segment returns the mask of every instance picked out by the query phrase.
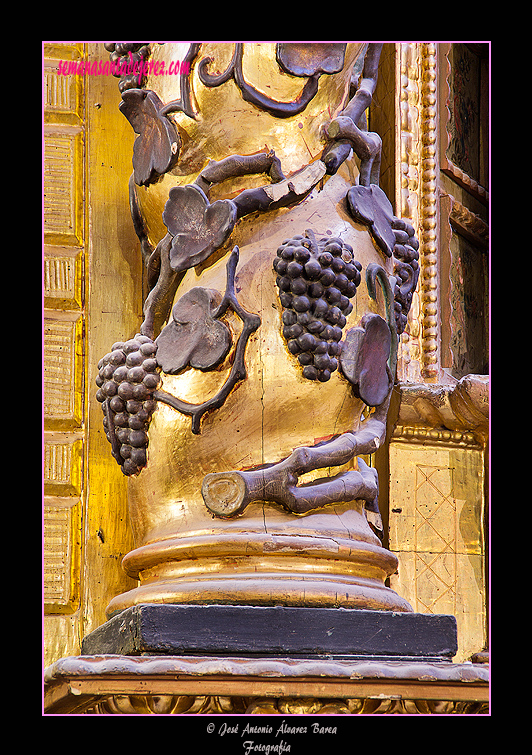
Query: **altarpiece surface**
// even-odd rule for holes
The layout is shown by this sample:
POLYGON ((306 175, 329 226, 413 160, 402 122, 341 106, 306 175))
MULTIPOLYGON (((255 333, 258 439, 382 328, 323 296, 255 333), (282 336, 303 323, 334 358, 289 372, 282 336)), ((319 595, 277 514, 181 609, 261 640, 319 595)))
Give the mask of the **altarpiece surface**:
POLYGON ((486 497, 488 454, 487 248, 486 43, 126 43, 45 45, 45 577, 48 711, 100 713, 256 713, 485 712, 487 675, 486 497), (117 76, 94 75, 104 60, 113 65, 117 76))

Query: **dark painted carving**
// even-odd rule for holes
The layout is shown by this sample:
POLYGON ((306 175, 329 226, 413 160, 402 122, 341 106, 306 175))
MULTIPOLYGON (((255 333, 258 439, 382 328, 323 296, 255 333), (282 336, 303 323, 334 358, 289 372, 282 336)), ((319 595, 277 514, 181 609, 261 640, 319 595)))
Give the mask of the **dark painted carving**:
POLYGON ((200 43, 191 43, 182 61, 181 61, 179 78, 180 86, 180 98, 167 103, 161 110, 161 115, 167 115, 173 112, 183 112, 190 118, 195 119, 195 114, 192 105, 190 83, 190 79, 191 65, 199 53, 200 43))
MULTIPOLYGON (((303 111, 316 94, 320 76, 324 74, 329 75, 341 70, 344 64, 346 43, 277 43, 276 55, 280 68, 291 75, 307 79, 299 96, 292 102, 279 102, 256 90, 244 77, 242 69, 243 43, 235 43, 234 54, 226 70, 218 74, 208 73, 208 66, 214 61, 207 56, 198 63, 198 75, 204 86, 217 87, 232 79, 240 89, 243 99, 279 118, 289 117, 303 111)), ((334 174, 353 151, 360 159, 360 185, 379 184, 381 141, 377 133, 368 132, 365 123, 365 113, 371 102, 377 80, 379 59, 382 47, 382 43, 368 43, 364 58, 364 65, 360 81, 353 96, 340 114, 332 120, 327 129, 328 143, 321 157, 329 174, 334 174)), ((191 118, 196 117, 192 104, 190 81, 191 66, 199 54, 201 43, 191 43, 183 61, 184 65, 180 74, 180 98, 165 104, 159 102, 156 117, 163 119, 172 112, 181 111, 191 118)), ((106 43, 105 48, 109 50, 113 61, 146 61, 150 52, 149 45, 144 43, 106 43)), ((119 88, 124 93, 131 89, 140 89, 146 80, 132 75, 121 78, 119 88)), ((138 160, 143 163, 160 163, 160 156, 139 153, 138 160)), ((153 146, 148 141, 142 144, 143 151, 149 153, 153 146)), ((156 180, 162 173, 154 172, 146 183, 156 180)), ((169 161, 166 171, 171 169, 175 163, 169 161)))
POLYGON ((370 263, 366 269, 366 282, 368 293, 373 300, 377 302, 377 282, 380 285, 384 299, 387 323, 391 334, 391 338, 390 355, 388 361, 388 367, 392 376, 395 377, 398 343, 397 321, 395 307, 394 293, 395 277, 389 275, 384 268, 376 263, 370 263))
POLYGON ((110 352, 101 359, 98 365, 99 372, 95 383, 99 386, 95 397, 102 405, 106 437, 111 444, 112 454, 126 476, 138 474, 147 462, 148 430, 156 404, 154 393, 160 381, 160 369, 154 356, 157 350, 156 344, 149 338, 137 333, 134 338, 127 341, 114 343, 110 352))
POLYGON ((99 361, 96 398, 102 404, 104 430, 112 448, 112 454, 126 476, 138 475, 147 463, 148 431, 158 400, 192 418, 192 432, 198 435, 202 416, 208 412, 221 407, 236 384, 246 378, 245 351, 250 335, 261 325, 260 317, 243 309, 235 296, 235 274, 240 252, 235 246, 227 265, 227 286, 223 296, 218 292, 202 288, 194 288, 180 299, 174 309, 174 319, 163 331, 155 343, 149 336, 138 334, 130 340, 113 344, 111 351, 99 361), (228 327, 220 320, 229 309, 242 320, 243 327, 236 344, 229 376, 216 396, 201 404, 195 405, 184 401, 159 388, 161 367, 169 374, 176 374, 189 366, 202 370, 213 369, 225 359, 233 342, 228 327))
POLYGON ((365 54, 363 71, 355 93, 344 109, 327 127, 327 135, 330 140, 324 151, 322 158, 329 174, 335 174, 342 162, 349 156, 351 148, 360 160, 360 185, 379 184, 380 165, 382 141, 377 133, 367 131, 365 113, 371 103, 377 82, 379 61, 382 48, 382 43, 369 43, 365 54))
POLYGON ((198 186, 191 184, 186 186, 176 186, 171 189, 163 213, 163 221, 172 237, 169 254, 171 267, 176 273, 185 270, 202 262, 224 243, 230 234, 236 221, 235 205, 229 200, 219 200, 211 204, 205 194, 198 186))
POLYGON ((246 175, 259 174, 263 173, 269 176, 274 184, 285 179, 280 162, 273 150, 269 152, 262 152, 250 155, 231 155, 219 161, 211 160, 207 166, 202 170, 195 183, 207 193, 212 185, 220 183, 230 178, 246 175))
POLYGON ((378 186, 372 185, 368 186, 354 186, 347 192, 347 198, 350 210, 354 219, 367 225, 375 241, 382 252, 388 257, 392 256, 395 243, 395 236, 393 230, 394 215, 392 206, 385 194, 378 186))
POLYGON ((359 397, 369 406, 377 406, 384 401, 392 385, 392 377, 387 363, 391 353, 391 334, 390 329, 385 320, 376 314, 367 314, 362 319, 359 327, 351 328, 347 333, 342 345, 340 361, 342 372, 352 385, 355 395, 359 397))
POLYGON ((384 402, 363 422, 357 431, 344 433, 331 440, 309 447, 296 448, 288 458, 276 464, 254 470, 225 472, 208 474, 203 480, 202 493, 207 508, 220 518, 229 518, 242 513, 249 504, 256 501, 272 501, 295 513, 301 514, 330 503, 346 502, 358 499, 364 500, 367 511, 374 515, 372 519, 377 527, 381 526, 378 504, 378 478, 376 470, 367 466, 362 459, 358 459, 358 471, 353 470, 322 480, 318 480, 309 485, 297 485, 299 476, 317 469, 339 466, 347 463, 357 456, 374 453, 384 441, 386 430, 386 418, 391 390, 384 402))
POLYGON ((297 357, 305 378, 325 382, 337 368, 341 340, 347 317, 353 309, 350 299, 354 297, 359 283, 361 266, 353 257, 353 249, 339 238, 325 237, 317 240, 312 230, 306 230, 304 236, 295 236, 282 244, 273 263, 277 276, 276 280, 282 306, 283 335, 286 340, 289 351, 297 357))
MULTIPOLYGON (((104 47, 110 54, 110 60, 119 69, 128 69, 131 71, 137 66, 138 71, 141 65, 147 60, 150 54, 150 43, 144 42, 145 43, 126 42, 122 43, 118 42, 116 43, 104 43, 104 47)), ((124 73, 112 74, 120 79, 119 84, 119 91, 123 92, 129 89, 140 88, 144 85, 146 78, 142 73, 142 75, 131 73, 124 73)))
POLYGON ((395 264, 394 268, 395 282, 394 292, 396 325, 398 334, 402 333, 405 329, 413 295, 417 286, 420 272, 419 261, 419 243, 415 235, 415 231, 411 224, 402 219, 394 218, 394 233, 396 237, 396 243, 394 247, 394 256, 395 264))
MULTIPOLYGON (((155 391, 154 398, 163 401, 178 411, 192 418, 192 432, 199 435, 201 418, 207 412, 221 407, 237 383, 246 378, 245 351, 250 335, 257 330, 261 323, 260 317, 245 310, 237 300, 235 292, 235 273, 239 257, 239 248, 235 246, 227 264, 227 279, 226 290, 220 303, 208 316, 211 323, 220 319, 229 310, 233 311, 244 324, 236 344, 232 358, 232 364, 228 378, 216 396, 201 404, 191 404, 162 391, 155 391)), ((156 342, 161 338, 165 359, 169 352, 177 354, 181 345, 190 350, 187 364, 196 359, 204 365, 198 369, 210 369, 217 365, 226 353, 226 342, 222 336, 221 342, 218 338, 212 340, 210 349, 205 344, 201 345, 197 332, 192 328, 183 331, 175 330, 171 324, 163 330, 156 342), (173 335, 177 338, 177 344, 169 345, 173 335)), ((190 296, 184 306, 179 307, 181 300, 178 304, 178 314, 190 304, 190 296)), ((211 295, 207 289, 203 289, 206 299, 211 295)), ((203 328, 210 327, 205 323, 208 317, 204 316, 203 328)))
POLYGON ((269 97, 256 89, 245 80, 242 67, 243 53, 243 43, 235 43, 233 56, 226 70, 220 74, 213 75, 206 70, 213 61, 210 57, 203 58, 200 62, 198 68, 198 74, 201 81, 206 87, 217 87, 233 79, 240 90, 244 100, 277 117, 283 118, 292 116, 304 110, 317 93, 320 73, 316 73, 308 77, 299 96, 295 100, 288 102, 280 102, 269 97))
POLYGON ((382 287, 388 322, 376 315, 366 316, 361 322, 361 327, 348 331, 345 342, 339 343, 342 371, 353 386, 354 392, 376 409, 363 421, 357 431, 344 433, 330 440, 308 447, 296 448, 288 458, 276 464, 251 470, 212 473, 203 478, 202 493, 205 504, 212 513, 222 518, 230 518, 241 514, 249 504, 259 500, 278 503, 293 513, 302 514, 330 503, 346 502, 359 499, 364 501, 368 519, 377 531, 382 532, 382 522, 378 505, 378 476, 376 470, 367 466, 363 459, 357 458, 358 469, 298 486, 298 477, 313 470, 344 465, 356 457, 374 453, 385 441, 387 414, 393 387, 396 364, 398 340, 392 287, 395 279, 376 263, 369 263, 366 272, 368 294, 375 300, 377 296, 376 283, 382 287), (346 348, 345 372, 342 363, 342 355, 346 348))
POLYGON ((178 374, 187 366, 204 371, 215 368, 225 359, 232 345, 231 332, 222 320, 216 319, 215 315, 221 302, 221 295, 216 291, 199 287, 195 287, 181 297, 172 310, 172 319, 157 338, 157 361, 165 374, 178 374))
POLYGON ((298 77, 308 77, 323 74, 332 74, 340 72, 343 68, 347 43, 299 43, 276 43, 276 58, 280 66, 285 72, 298 77))
POLYGON ((395 216, 391 204, 383 191, 377 185, 369 186, 354 186, 347 193, 348 206, 354 219, 367 225, 379 249, 388 257, 394 257, 394 291, 396 328, 399 335, 403 332, 406 325, 408 313, 419 276, 419 243, 415 237, 414 229, 408 222, 395 216))
POLYGON ((129 89, 123 92, 122 101, 119 107, 138 135, 133 146, 133 161, 135 181, 138 185, 147 185, 157 180, 168 171, 177 163, 181 141, 174 126, 169 119, 160 113, 163 104, 157 95, 151 90, 129 89))
POLYGON ((130 180, 130 205, 135 229, 139 238, 144 259, 148 272, 149 293, 144 304, 145 320, 141 327, 141 333, 154 337, 167 318, 182 272, 206 260, 227 241, 236 221, 251 212, 272 210, 298 202, 311 191, 323 175, 306 166, 288 179, 284 177, 279 160, 272 151, 247 156, 233 155, 220 161, 211 161, 191 185, 172 188, 162 216, 169 232, 153 249, 150 244, 138 204, 134 182, 130 180), (274 195, 270 189, 271 184, 243 191, 231 200, 220 200, 210 204, 207 194, 212 185, 232 177, 265 172, 277 186, 274 195))
MULTIPOLYGON (((253 501, 274 501, 299 514, 335 501, 362 499, 379 527, 377 474, 359 459, 358 469, 308 485, 298 485, 298 476, 312 470, 343 465, 355 457, 373 453, 383 441, 397 355, 398 334, 402 332, 419 273, 417 244, 412 226, 394 216, 390 203, 378 187, 381 143, 378 135, 367 131, 365 115, 375 89, 381 43, 367 43, 361 76, 347 105, 326 129, 327 144, 320 160, 286 178, 274 152, 230 156, 218 162, 210 161, 192 185, 172 188, 163 216, 168 232, 154 248, 149 241, 137 198, 135 184, 151 184, 177 164, 180 140, 168 114, 181 110, 193 119, 189 73, 181 74, 180 99, 164 104, 153 92, 125 86, 121 108, 139 135, 135 143, 134 174, 130 182, 130 207, 147 271, 149 292, 144 307, 145 319, 135 346, 155 349, 149 362, 136 365, 150 372, 138 384, 114 371, 109 355, 101 362, 99 394, 106 418, 106 432, 125 474, 137 474, 146 455, 148 424, 158 400, 192 418, 192 432, 199 433, 201 418, 206 412, 221 407, 236 384, 246 376, 244 357, 249 336, 260 326, 260 318, 243 310, 236 298, 233 285, 239 247, 234 248, 227 265, 227 285, 224 295, 201 287, 188 292, 176 303, 170 323, 161 331, 185 270, 204 262, 227 242, 237 220, 253 211, 269 211, 301 201, 327 173, 333 175, 353 151, 360 161, 360 184, 349 191, 346 202, 355 219, 367 225, 381 252, 395 261, 394 275, 390 277, 380 265, 370 264, 365 274, 369 293, 374 298, 379 283, 386 301, 386 320, 370 314, 341 339, 360 277, 360 266, 353 258, 352 250, 339 239, 318 239, 309 231, 282 244, 274 263, 283 311, 283 335, 308 379, 326 381, 338 367, 361 399, 376 410, 357 429, 312 447, 297 448, 287 459, 264 469, 208 475, 202 490, 207 507, 217 516, 235 516, 253 501), (229 376, 217 395, 203 404, 190 404, 159 389, 159 371, 178 374, 186 368, 212 370, 229 358, 231 365, 229 376), (210 187, 231 177, 264 173, 269 179, 264 185, 211 204, 208 198, 210 187), (231 309, 244 325, 231 355, 231 333, 221 318, 231 309), (140 395, 148 387, 146 399, 127 398, 124 382, 140 395), (217 494, 219 482, 225 492, 229 480, 237 494, 232 498, 217 494), (145 418, 134 401, 151 410, 145 418), (114 381, 116 389, 106 385, 114 381)), ((223 73, 209 73, 210 59, 205 57, 196 67, 200 79, 207 87, 217 87, 232 79, 241 92, 243 99, 281 119, 302 111, 316 94, 319 78, 343 69, 346 43, 277 43, 276 54, 280 68, 286 73, 306 79, 299 96, 291 102, 278 102, 257 91, 243 76, 243 43, 235 43, 233 58, 223 73)), ((198 57, 201 43, 191 43, 186 58, 190 64, 198 57)), ((131 52, 116 48, 115 54, 131 52)))

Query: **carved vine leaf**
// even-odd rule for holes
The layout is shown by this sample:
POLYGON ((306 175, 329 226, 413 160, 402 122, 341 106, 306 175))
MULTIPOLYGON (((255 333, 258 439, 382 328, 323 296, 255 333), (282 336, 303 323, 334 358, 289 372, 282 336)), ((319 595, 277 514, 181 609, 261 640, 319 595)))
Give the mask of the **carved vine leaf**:
POLYGON ((353 217, 357 220, 369 226, 371 233, 382 252, 388 257, 392 256, 395 243, 395 235, 393 231, 393 223, 395 219, 392 206, 383 190, 373 184, 369 186, 354 186, 348 191, 347 198, 353 217))
POLYGON ((162 331, 157 340, 157 360, 163 371, 168 374, 176 374, 189 365, 194 368, 204 371, 214 368, 225 359, 231 347, 232 341, 229 329, 222 321, 214 319, 213 315, 221 300, 220 294, 215 291, 199 287, 195 287, 181 297, 172 310, 173 319, 162 331))
POLYGON ((192 417, 191 431, 195 434, 199 434, 201 430, 201 418, 207 413, 222 406, 237 383, 246 378, 245 353, 248 340, 261 324, 260 316, 248 312, 239 304, 235 292, 235 275, 239 257, 239 247, 235 246, 226 265, 227 277, 226 289, 219 305, 215 307, 215 301, 219 296, 218 292, 206 289, 192 290, 182 297, 176 306, 176 317, 182 321, 176 324, 184 326, 180 333, 170 328, 163 330, 157 341, 158 350, 161 342, 162 350, 157 359, 169 358, 174 363, 167 365, 176 372, 187 364, 203 369, 211 369, 221 362, 227 354, 231 343, 231 335, 229 329, 222 323, 225 330, 218 329, 215 322, 230 310, 240 319, 243 325, 232 356, 230 372, 225 382, 216 395, 200 404, 191 404, 162 390, 155 391, 154 398, 164 402, 183 414, 192 417), (207 336, 207 345, 200 343, 207 336))
POLYGON ((401 335, 406 327, 408 314, 419 277, 419 245, 413 226, 405 220, 394 216, 392 206, 385 194, 378 186, 372 184, 368 186, 354 186, 348 191, 347 198, 352 216, 358 221, 367 225, 377 245, 386 256, 394 258, 394 276, 395 280, 393 293, 395 314, 395 324, 397 335, 401 335))
POLYGON ((219 200, 210 204, 205 194, 198 186, 192 184, 182 187, 172 187, 163 214, 163 221, 173 237, 170 253, 170 266, 176 272, 182 271, 200 263, 206 259, 228 239, 236 221, 236 206, 229 200, 219 200))
POLYGON ((389 392, 391 385, 391 376, 387 366, 391 348, 391 331, 385 320, 376 314, 368 314, 361 320, 361 327, 352 328, 347 332, 340 358, 340 365, 343 373, 353 386, 355 395, 359 396, 368 406, 378 406, 384 401, 389 392))
POLYGON ((277 61, 287 73, 300 77, 309 77, 318 74, 332 74, 341 71, 344 65, 346 43, 278 43, 276 50, 277 61))
POLYGON ((138 185, 147 185, 155 182, 176 164, 179 155, 180 139, 174 126, 165 116, 160 114, 163 103, 154 91, 149 90, 131 89, 123 92, 122 99, 119 108, 138 135, 135 141, 133 149, 133 162, 135 182, 138 185))

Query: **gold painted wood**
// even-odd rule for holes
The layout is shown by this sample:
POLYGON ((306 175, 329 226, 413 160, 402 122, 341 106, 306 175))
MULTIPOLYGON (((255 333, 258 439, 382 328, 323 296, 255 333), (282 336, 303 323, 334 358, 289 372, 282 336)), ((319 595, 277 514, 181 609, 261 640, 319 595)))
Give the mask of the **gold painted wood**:
MULTIPOLYGON (((361 502, 331 505, 297 518, 270 504, 253 504, 235 521, 214 520, 201 498, 201 484, 206 473, 247 468, 284 459, 297 446, 310 444, 357 426, 363 403, 351 396, 351 388, 337 372, 326 385, 303 380, 297 360, 289 354, 281 337, 280 309, 271 262, 281 241, 312 223, 321 233, 342 234, 364 266, 372 258, 382 263, 365 228, 353 223, 342 209, 341 200, 349 185, 338 175, 297 207, 272 213, 265 218, 244 219, 224 248, 225 256, 235 243, 241 248, 237 279, 240 301, 246 310, 262 314, 261 329, 251 337, 246 354, 247 379, 230 395, 223 407, 205 418, 199 435, 191 434, 190 419, 160 404, 150 426, 149 466, 130 482, 130 510, 137 548, 124 559, 124 567, 132 577, 140 576, 141 584, 133 593, 115 597, 108 608, 108 615, 139 602, 203 602, 304 605, 344 605, 408 611, 410 606, 383 585, 389 573, 394 570, 393 561, 369 528, 361 502)), ((177 377, 165 375, 162 388, 194 404, 215 393, 226 377, 220 370, 202 375, 190 370, 177 377)), ((210 289, 224 290, 226 256, 201 271, 189 270, 181 285, 178 296, 200 283, 210 289)), ((364 311, 376 311, 383 303, 375 304, 361 285, 349 323, 356 323, 364 311)), ((316 470, 307 480, 344 470, 316 470)))
POLYGON ((44 474, 43 533, 44 662, 79 651, 79 613, 82 588, 82 528, 85 485, 84 475, 85 433, 85 374, 86 362, 84 277, 85 273, 85 213, 84 190, 85 152, 85 106, 83 80, 56 75, 59 59, 81 59, 85 53, 83 44, 56 44, 44 47, 43 210, 44 251, 43 258, 44 331, 43 336, 43 405, 44 419, 43 470, 44 474))
MULTIPOLYGON (((118 81, 111 76, 58 77, 53 69, 59 59, 107 60, 103 45, 45 45, 45 215, 44 219, 45 393, 45 481, 44 522, 46 569, 45 663, 79 652, 79 638, 104 622, 110 601, 136 587, 139 575, 145 589, 173 586, 156 594, 162 601, 176 595, 175 584, 188 585, 178 599, 219 598, 235 575, 245 576, 245 600, 269 600, 273 593, 258 585, 257 574, 283 578, 275 587, 277 597, 299 601, 312 571, 321 581, 310 599, 318 604, 338 599, 323 588, 333 577, 341 585, 353 578, 352 565, 360 556, 353 535, 373 552, 374 561, 357 576, 383 583, 386 559, 367 526, 361 506, 334 506, 326 523, 316 514, 296 518, 291 526, 279 511, 257 504, 250 508, 247 528, 238 520, 223 528, 208 515, 183 481, 167 474, 156 489, 160 502, 138 513, 148 496, 151 467, 132 483, 133 520, 128 512, 127 483, 109 453, 94 392, 97 362, 114 341, 136 334, 142 318, 142 267, 138 242, 132 227, 127 195, 134 133, 119 111, 118 81), (283 577, 292 570, 296 585, 283 577), (178 531, 168 520, 185 524, 178 531), (213 587, 212 574, 223 576, 213 587)), ((459 661, 484 647, 486 639, 486 428, 471 410, 449 427, 450 410, 442 380, 439 328, 446 302, 441 300, 438 256, 444 231, 438 224, 437 180, 448 191, 451 178, 437 173, 439 105, 435 96, 440 46, 430 43, 396 43, 397 89, 392 123, 396 118, 396 214, 408 219, 420 232, 422 274, 400 349, 398 378, 444 390, 444 402, 434 396, 414 406, 403 400, 389 452, 383 447, 371 461, 390 473, 390 550, 399 555, 399 573, 391 576, 391 586, 417 610, 456 610, 459 624, 459 661)), ((277 422, 269 416, 264 399, 273 395, 307 443, 339 430, 348 406, 334 405, 332 425, 313 403, 312 437, 285 395, 288 373, 275 366, 280 344, 258 332, 249 341, 251 375, 256 377, 267 363, 276 374, 277 388, 261 384, 250 399, 269 430, 277 422)), ((293 448, 289 434, 277 444, 251 442, 258 431, 255 420, 246 419, 246 387, 241 385, 218 415, 208 418, 206 433, 217 454, 226 437, 222 419, 226 409, 235 420, 232 438, 236 456, 227 460, 227 469, 278 459, 293 448)), ((248 217, 211 266, 188 273, 180 293, 199 283, 223 290, 225 257, 234 242, 242 245, 242 279, 253 281, 252 258, 275 249, 277 230, 248 217)), ((166 231, 160 216, 170 185, 192 181, 211 154, 204 152, 210 125, 201 118, 193 126, 202 137, 183 141, 194 169, 185 177, 176 170, 150 189, 138 188, 139 201, 148 221, 150 240, 155 244, 166 231)), ((274 146, 292 168, 320 155, 316 113, 313 121, 296 115, 287 125, 290 135, 271 132, 266 147, 274 146)), ((247 150, 259 116, 234 93, 235 102, 217 123, 214 156, 223 157, 228 136, 247 150)), ((161 450, 161 466, 187 448, 190 420, 160 406, 154 420, 153 448, 161 450)), ((463 191, 453 189, 449 213, 462 228, 486 216, 463 191)), ((165 385, 186 398, 210 393, 224 380, 217 371, 192 388, 187 376, 165 379, 165 385)), ((353 224, 339 209, 330 180, 312 196, 313 208, 323 201, 316 216, 306 213, 309 227, 327 217, 323 204, 335 206, 340 229, 353 224)), ((236 179, 213 189, 212 198, 228 196, 243 188, 263 183, 263 177, 236 179)), ((220 90, 205 92, 211 115, 220 112, 220 90)), ((351 229, 368 254, 376 252, 362 227, 351 229)), ((214 469, 207 442, 200 452, 201 473, 214 469)), ((280 210, 275 219, 291 228, 298 212, 280 210)), ((247 52, 246 69, 257 83, 262 71, 247 52)), ((291 96, 294 82, 282 76, 278 97, 291 96)), ((381 508, 387 505, 387 483, 381 472, 381 508)), ((160 78, 149 85, 175 86, 176 79, 160 78)), ((172 115, 184 137, 186 120, 180 115, 172 115)), ((177 46, 171 54, 162 46, 154 55, 179 57, 177 46)), ((269 324, 280 315, 272 296, 269 324)), ((251 312, 259 302, 256 294, 244 302, 251 312)), ((179 463, 188 471, 191 457, 184 452, 179 463)), ((341 180, 352 181, 357 171, 352 166, 341 180)), ((236 334, 241 326, 235 317, 229 322, 236 334)), ((216 63, 221 71, 229 50, 216 63)), ((128 605, 129 597, 113 606, 128 605)))
POLYGON ((403 385, 398 420, 389 447, 390 479, 389 505, 390 549, 399 556, 399 569, 389 580, 394 588, 408 599, 415 611, 423 613, 451 613, 457 618, 459 644, 456 662, 466 661, 488 643, 487 611, 488 592, 487 571, 486 495, 487 485, 486 457, 488 422, 489 382, 487 376, 470 375, 453 385, 403 385))
MULTIPOLYGON (((328 505, 299 517, 270 502, 252 504, 232 522, 212 517, 201 496, 204 476, 279 462, 299 446, 308 446, 359 427, 364 403, 354 397, 349 383, 337 370, 326 384, 304 380, 297 360, 289 353, 281 333, 281 308, 272 263, 281 242, 310 228, 319 236, 338 236, 351 245, 364 270, 373 261, 391 273, 391 262, 377 249, 366 226, 354 222, 345 205, 345 195, 356 180, 358 169, 355 160, 349 160, 335 176, 328 177, 318 159, 324 148, 323 127, 341 111, 347 101, 351 66, 363 49, 360 43, 348 44, 347 64, 339 74, 321 77, 317 95, 303 112, 281 120, 245 101, 232 80, 212 89, 201 84, 198 72, 201 58, 212 57, 211 70, 223 70, 230 60, 235 45, 205 43, 192 67, 191 84, 195 120, 179 111, 171 115, 183 143, 179 163, 155 184, 135 188, 150 244, 156 244, 166 232, 161 217, 171 187, 189 184, 211 160, 274 149, 287 176, 303 169, 316 171, 315 188, 299 204, 263 213, 253 213, 239 220, 227 242, 209 259, 185 272, 174 301, 196 286, 224 292, 228 256, 236 244, 240 257, 235 280, 239 302, 246 311, 261 316, 261 326, 249 339, 245 357, 247 376, 230 394, 222 407, 204 417, 199 435, 191 432, 190 419, 160 402, 149 428, 148 467, 129 481, 130 514, 136 546, 123 561, 128 575, 141 581, 139 587, 112 600, 107 609, 108 616, 138 602, 204 602, 367 607, 389 610, 410 610, 410 605, 384 585, 396 562, 370 528, 361 500, 328 505)), ((279 72, 273 43, 244 44, 243 68, 246 80, 272 97, 288 101, 302 82, 279 72)), ((227 362, 209 373, 190 369, 177 376, 163 375, 162 390, 195 405, 216 394, 227 378, 230 366, 227 362)), ((345 329, 357 324, 366 312, 386 314, 381 291, 373 302, 363 280, 345 329)), ((265 183, 264 175, 225 181, 211 190, 209 201, 234 196, 237 191, 265 183)), ((176 78, 149 76, 146 87, 155 91, 164 103, 180 96, 176 78)), ((152 58, 169 62, 185 55, 186 44, 153 45, 152 58)), ((317 470, 302 481, 306 482, 357 467, 354 461, 341 467, 317 470)), ((116 327, 101 353, 127 336, 116 327)), ((236 339, 242 327, 237 317, 225 318, 236 339)), ((272 193, 281 187, 266 181, 266 191, 272 193)))
MULTIPOLYGON (((109 76, 86 76, 87 141, 87 200, 90 211, 88 231, 88 263, 87 274, 88 296, 87 338, 89 345, 87 367, 87 405, 86 416, 88 443, 86 460, 87 476, 87 490, 84 520, 84 562, 83 577, 84 591, 79 631, 81 638, 105 621, 105 607, 113 595, 136 584, 123 573, 120 561, 131 546, 131 533, 127 507, 127 487, 125 479, 109 453, 101 421, 101 409, 95 398, 95 379, 98 361, 114 340, 117 331, 129 336, 137 332, 142 308, 142 263, 129 212, 127 185, 132 168, 131 159, 134 136, 129 125, 118 110, 120 99, 116 78, 109 76)), ((106 60, 108 56, 102 44, 88 45, 88 61, 106 60)))
POLYGON ((63 659, 47 670, 45 677, 45 713, 245 713, 249 714, 372 713, 443 713, 468 712, 467 704, 471 705, 470 712, 487 712, 484 706, 488 701, 488 670, 484 664, 416 663, 369 661, 263 659, 158 657, 124 658, 90 657, 63 659))
POLYGON ((121 554, 126 554, 129 535, 125 481, 114 463, 109 463, 105 438, 102 444, 100 416, 92 423, 94 369, 105 343, 118 323, 135 333, 140 305, 142 273, 129 214, 126 186, 131 169, 131 150, 121 148, 133 139, 130 128, 118 111, 119 95, 114 77, 59 76, 56 71, 60 60, 104 59, 107 55, 102 45, 69 44, 44 45, 45 96, 44 101, 44 239, 43 272, 44 314, 43 368, 44 378, 44 447, 43 566, 45 609, 44 629, 45 664, 80 651, 81 637, 104 620, 103 609, 112 595, 132 584, 120 567, 121 554))
POLYGON ((456 662, 468 660, 474 652, 484 647, 486 642, 486 592, 484 516, 484 463, 482 450, 439 444, 432 439, 422 445, 392 442, 390 446, 390 547, 399 557, 399 571, 390 578, 392 586, 409 601, 416 612, 454 615, 457 620, 459 646, 456 662))

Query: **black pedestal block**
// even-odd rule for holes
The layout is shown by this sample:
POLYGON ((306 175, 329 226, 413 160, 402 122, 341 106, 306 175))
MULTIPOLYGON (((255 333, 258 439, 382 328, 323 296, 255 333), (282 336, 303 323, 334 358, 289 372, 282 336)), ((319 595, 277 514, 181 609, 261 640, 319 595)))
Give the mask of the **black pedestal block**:
POLYGON ((82 655, 118 654, 124 655, 200 655, 301 657, 368 658, 403 660, 450 660, 457 653, 457 629, 455 616, 365 610, 357 609, 266 606, 142 604, 122 611, 83 639, 82 655))

